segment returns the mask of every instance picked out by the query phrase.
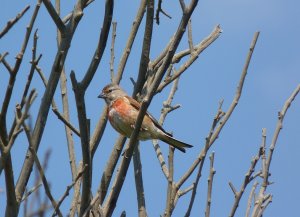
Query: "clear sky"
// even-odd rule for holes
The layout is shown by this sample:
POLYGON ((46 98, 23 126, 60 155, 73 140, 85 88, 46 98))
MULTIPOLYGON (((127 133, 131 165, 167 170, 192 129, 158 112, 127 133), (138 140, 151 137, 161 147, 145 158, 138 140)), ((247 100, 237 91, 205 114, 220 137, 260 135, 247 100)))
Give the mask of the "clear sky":
MULTIPOLYGON (((285 101, 300 82, 300 55, 299 30, 300 24, 299 1, 291 0, 259 1, 217 0, 213 1, 203 0, 198 5, 192 17, 193 39, 196 44, 207 36, 218 23, 224 32, 197 60, 185 73, 179 83, 179 88, 174 99, 174 104, 181 104, 182 108, 171 113, 166 119, 165 129, 172 132, 178 138, 195 146, 185 154, 175 152, 175 181, 179 178, 190 165, 202 148, 220 99, 224 99, 223 109, 226 111, 233 98, 236 88, 254 32, 260 31, 260 36, 252 58, 241 99, 236 109, 211 150, 215 152, 215 175, 212 199, 211 216, 228 216, 234 200, 234 196, 228 185, 229 180, 239 189, 252 157, 256 154, 261 141, 261 129, 267 127, 267 143, 269 147, 277 121, 277 113, 282 107, 285 101)), ((300 99, 296 99, 286 117, 272 160, 270 181, 275 182, 267 189, 274 197, 263 217, 285 216, 294 217, 298 215, 299 197, 300 191, 299 184, 300 174, 298 168, 300 161, 299 105, 300 99)), ((63 125, 50 110, 48 121, 38 154, 41 158, 48 149, 52 151, 46 175, 51 184, 53 194, 56 199, 60 198, 67 185, 71 183, 71 178, 63 125)), ((96 0, 91 6, 87 8, 73 40, 66 63, 66 71, 69 76, 70 70, 75 70, 78 80, 85 73, 97 43, 104 7, 103 1, 96 0)), ((165 207, 167 183, 162 173, 154 151, 151 142, 141 142, 141 154, 145 187, 146 205, 149 216, 158 216, 163 213, 165 207)), ((0 42, 0 52, 10 51, 6 59, 13 65, 15 56, 21 48, 25 27, 29 22, 36 1, 3 0, 0 9, 0 29, 29 3, 32 7, 25 15, 0 42)), ((42 5, 34 28, 39 28, 38 53, 44 54, 39 64, 48 78, 56 50, 56 32, 54 23, 42 5)), ((110 35, 104 58, 86 95, 87 114, 91 121, 91 130, 95 127, 104 105, 102 100, 96 99, 99 92, 109 81, 109 52, 111 37, 110 35)), ((181 14, 179 1, 163 1, 163 8, 173 19, 161 16, 161 24, 154 27, 151 55, 151 59, 155 58, 165 46, 177 27, 181 14)), ((138 5, 138 1, 130 1, 130 7, 127 1, 116 1, 113 20, 117 22, 117 33, 115 49, 115 69, 117 69, 138 5)), ((93 167, 93 193, 95 193, 113 144, 118 134, 108 125, 105 135, 95 156, 93 167)), ((131 164, 114 216, 118 216, 125 209, 129 216, 137 216, 136 198, 132 164, 131 164)), ((138 70, 143 31, 143 26, 139 32, 126 67, 121 86, 131 94, 133 89, 129 77, 136 78, 138 70)), ((12 120, 14 107, 19 101, 30 66, 32 41, 31 37, 23 63, 18 75, 10 108, 9 122, 12 120)), ((206 191, 209 162, 204 165, 202 177, 200 182, 192 216, 203 216, 206 197, 206 191)), ((21 134, 12 150, 15 176, 19 173, 27 146, 24 135, 21 134)), ((169 87, 154 99, 149 109, 154 116, 159 118, 162 102, 167 98, 169 87)), ((44 90, 39 77, 35 75, 32 86, 38 89, 38 96, 31 112, 34 119, 44 90)), ((0 63, 0 102, 2 103, 8 79, 8 73, 0 63)), ((186 210, 190 193, 181 198, 173 216, 183 216, 186 210)), ((73 92, 69 81, 69 95, 71 107, 71 118, 74 125, 78 126, 73 92)), ((235 216, 244 216, 250 186, 249 185, 235 216)), ((65 15, 72 10, 75 0, 62 3, 62 14, 65 15)), ((0 192, 0 216, 4 216, 5 193, 0 192)), ((79 140, 75 139, 77 160, 81 153, 79 140)), ((185 35, 178 50, 189 47, 185 35)), ((63 213, 67 213, 70 202, 70 197, 62 206, 63 213)), ((54 97, 61 111, 59 90, 54 97)), ((0 189, 5 189, 4 174, 0 178, 0 189)), ((168 146, 161 143, 166 159, 168 146)), ((187 182, 193 183, 194 177, 187 182)), ((29 187, 33 185, 31 180, 29 187)))

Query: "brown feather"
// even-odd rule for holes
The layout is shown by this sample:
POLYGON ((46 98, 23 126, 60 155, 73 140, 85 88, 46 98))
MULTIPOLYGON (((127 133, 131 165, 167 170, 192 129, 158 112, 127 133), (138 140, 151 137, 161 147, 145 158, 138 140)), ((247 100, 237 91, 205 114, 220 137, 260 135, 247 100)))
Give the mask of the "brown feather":
MULTIPOLYGON (((153 115, 152 115, 147 111, 145 115, 149 117, 153 122, 155 126, 168 135, 172 137, 172 135, 164 130, 157 120, 155 119, 153 115)), ((140 110, 141 106, 141 104, 139 102, 132 98, 128 96, 125 96, 126 100, 127 98, 128 100, 132 106, 136 108, 138 112, 140 110)))

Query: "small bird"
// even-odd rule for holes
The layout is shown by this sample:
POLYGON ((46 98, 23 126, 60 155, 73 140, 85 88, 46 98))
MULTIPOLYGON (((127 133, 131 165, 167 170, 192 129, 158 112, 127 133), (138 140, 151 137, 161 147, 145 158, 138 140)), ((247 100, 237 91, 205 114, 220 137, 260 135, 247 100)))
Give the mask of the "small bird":
MULTIPOLYGON (((136 121, 141 105, 141 104, 131 97, 116 84, 109 84, 104 87, 101 93, 97 98, 103 98, 108 106, 107 114, 110 122, 114 129, 123 135, 129 138, 133 132, 136 121)), ((139 140, 143 140, 158 139, 174 147, 183 152, 185 152, 185 148, 189 148, 194 146, 185 143, 174 138, 161 127, 158 122, 151 114, 147 112, 144 117, 138 138, 139 140)))

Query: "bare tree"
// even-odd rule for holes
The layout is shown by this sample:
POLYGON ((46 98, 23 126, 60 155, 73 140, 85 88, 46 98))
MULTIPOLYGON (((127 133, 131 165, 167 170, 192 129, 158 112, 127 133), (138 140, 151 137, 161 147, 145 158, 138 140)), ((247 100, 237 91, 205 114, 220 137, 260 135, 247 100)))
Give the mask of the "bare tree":
MULTIPOLYGON (((7 61, 8 50, 1 50, 0 61, 7 72, 9 77, 1 106, 0 121, 0 146, 1 152, 0 175, 5 177, 6 206, 5 213, 7 217, 21 216, 20 207, 24 205, 24 216, 48 215, 49 211, 55 216, 64 216, 66 212, 70 216, 113 216, 132 158, 134 169, 138 216, 147 216, 143 177, 139 143, 137 139, 143 118, 154 97, 162 92, 167 86, 172 86, 168 97, 163 104, 159 124, 163 124, 168 114, 181 106, 172 104, 180 79, 202 52, 212 44, 220 35, 222 31, 220 25, 215 26, 210 34, 198 43, 194 43, 192 35, 192 16, 199 0, 192 0, 187 3, 183 0, 178 2, 182 10, 181 18, 169 42, 163 46, 159 55, 151 59, 151 48, 156 42, 152 40, 155 25, 159 25, 161 19, 171 18, 164 8, 161 0, 156 3, 152 0, 141 0, 117 69, 115 71, 115 42, 117 38, 117 23, 113 22, 114 0, 105 0, 104 14, 98 14, 102 21, 97 44, 89 65, 84 72, 71 71, 70 82, 64 68, 74 36, 87 8, 93 6, 93 0, 77 0, 71 12, 63 17, 61 13, 61 0, 55 0, 55 6, 50 0, 37 0, 31 15, 21 47, 14 64, 7 61), (131 51, 138 31, 143 31, 143 36, 137 76, 131 79, 134 86, 132 96, 142 104, 131 138, 127 140, 122 134, 117 138, 105 167, 96 193, 92 189, 94 157, 105 131, 108 118, 105 106, 94 129, 91 129, 91 123, 87 113, 86 94, 101 62, 105 52, 110 53, 109 75, 111 82, 119 84, 122 79, 129 56, 133 55, 131 51), (60 198, 53 198, 50 182, 56 177, 47 177, 46 171, 49 156, 44 157, 44 165, 37 154, 44 134, 50 108, 65 127, 66 140, 64 142, 68 148, 71 175, 72 179, 60 198), (53 61, 48 79, 43 73, 44 69, 39 65, 42 55, 38 53, 38 30, 33 30, 42 5, 46 9, 57 29, 57 50, 53 61), (26 136, 27 152, 23 154, 24 162, 19 174, 14 173, 13 157, 10 152, 16 146, 16 139, 24 132, 26 136), (28 78, 23 84, 23 93, 15 93, 15 80, 24 66, 23 57, 31 55, 27 48, 31 38, 33 42, 28 78), (33 104, 38 90, 31 88, 36 71, 45 86, 45 90, 40 92, 43 96, 41 102, 33 104), (54 98, 59 81, 62 104, 62 111, 59 110, 54 98), (72 202, 69 210, 61 210, 61 205, 72 191, 72 202), (33 188, 29 189, 28 180, 34 175, 33 168, 35 164, 38 175, 33 188), (9 110, 13 93, 17 95, 20 101, 13 110, 9 110), (184 41, 184 34, 187 34, 188 46, 183 50, 178 50, 179 45, 184 41), (76 142, 81 144, 81 155, 75 155, 75 147, 76 142), (77 120, 71 118, 70 111, 76 108, 77 120), (38 111, 36 118, 30 112, 34 105, 38 111), (8 114, 15 114, 14 119, 9 123, 8 114), (45 192, 46 198, 42 203, 40 192, 45 192), (71 97, 75 98, 75 104, 68 104, 71 97), (30 203, 39 205, 35 211, 30 203), (105 47, 111 39, 110 49, 105 47), (72 86, 73 92, 68 87, 68 81, 72 86)), ((174 176, 174 148, 170 147, 168 157, 163 155, 158 141, 153 140, 153 145, 167 185, 165 209, 161 211, 162 216, 171 216, 180 198, 190 192, 190 197, 185 216, 190 216, 197 195, 197 188, 202 176, 203 167, 206 158, 235 109, 241 96, 252 55, 260 33, 255 31, 235 94, 229 107, 223 111, 223 100, 221 100, 206 137, 197 156, 189 167, 177 181, 174 176)), ((246 188, 255 180, 248 201, 246 216, 260 217, 272 200, 272 195, 267 192, 272 157, 286 112, 300 90, 299 85, 284 105, 278 116, 278 121, 269 150, 266 150, 266 130, 263 129, 261 144, 238 191, 230 181, 229 183, 234 195, 234 202, 229 216, 234 216, 246 188), (256 165, 260 160, 263 167, 256 172, 256 165), (259 193, 255 196, 255 191, 259 186, 259 193)), ((209 157, 210 162, 206 200, 205 216, 209 217, 212 202, 213 182, 216 171, 214 167, 215 152, 212 152, 209 157)), ((28 5, 4 26, 0 33, 0 38, 8 37, 12 28, 18 28, 16 24, 32 6, 28 5)), ((124 211, 121 216, 126 216, 124 211)))

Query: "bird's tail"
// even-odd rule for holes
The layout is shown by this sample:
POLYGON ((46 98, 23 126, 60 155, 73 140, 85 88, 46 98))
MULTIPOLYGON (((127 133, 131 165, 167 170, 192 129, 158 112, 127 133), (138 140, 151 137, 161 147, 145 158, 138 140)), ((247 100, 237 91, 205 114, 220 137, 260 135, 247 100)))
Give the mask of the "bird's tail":
POLYGON ((189 148, 193 147, 193 146, 178 140, 167 134, 162 134, 164 135, 160 137, 162 138, 158 138, 161 140, 166 143, 167 143, 177 149, 185 153, 186 152, 185 148, 189 148))

